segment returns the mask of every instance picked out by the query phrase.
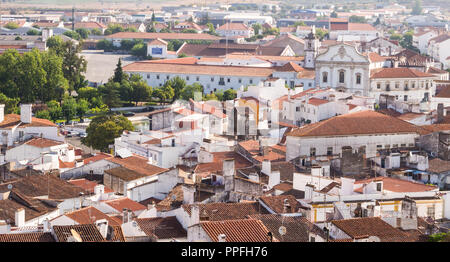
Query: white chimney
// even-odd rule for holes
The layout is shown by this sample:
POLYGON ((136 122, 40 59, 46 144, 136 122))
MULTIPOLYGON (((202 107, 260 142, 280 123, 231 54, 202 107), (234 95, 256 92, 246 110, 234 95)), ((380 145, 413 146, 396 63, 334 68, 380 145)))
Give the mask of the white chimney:
POLYGON ((20 118, 21 122, 26 123, 31 123, 32 121, 32 104, 21 104, 20 107, 20 118))
POLYGON ((94 193, 95 195, 99 195, 104 194, 104 185, 96 185, 94 188, 94 193))
POLYGON ((218 235, 218 242, 226 242, 226 235, 225 234, 222 234, 218 235))
POLYGON ((191 208, 191 213, 190 226, 194 225, 199 224, 200 218, 199 220, 200 213, 200 209, 198 205, 192 205, 191 208))
POLYGON ((271 164, 270 160, 266 159, 264 159, 262 163, 262 173, 267 174, 265 175, 270 175, 271 171, 271 164))
POLYGON ((0 123, 4 121, 4 112, 5 104, 0 104, 0 123))
POLYGON ((0 222, 0 234, 9 234, 11 231, 11 226, 7 223, 5 223, 7 222, 3 220, 1 221, 0 222))
POLYGON ((133 220, 132 217, 133 214, 131 210, 129 208, 128 210, 128 214, 127 212, 128 218, 128 222, 131 222, 133 220))
POLYGON ((271 189, 275 186, 279 184, 280 184, 280 171, 274 171, 276 172, 271 172, 269 175, 268 188, 271 189))
POLYGON ((45 219, 43 222, 43 231, 46 232, 50 232, 50 226, 51 228, 50 224, 49 219, 45 219))
POLYGON ((25 210, 24 208, 20 208, 16 210, 15 215, 15 223, 16 227, 23 227, 25 224, 25 210))
POLYGON ((195 187, 191 186, 184 185, 182 186, 183 194, 183 204, 193 204, 194 202, 195 187))

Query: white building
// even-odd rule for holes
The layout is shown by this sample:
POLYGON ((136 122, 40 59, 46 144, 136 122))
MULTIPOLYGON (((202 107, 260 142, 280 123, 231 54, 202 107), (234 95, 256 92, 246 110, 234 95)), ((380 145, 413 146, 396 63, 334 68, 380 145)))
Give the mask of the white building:
POLYGON ((428 53, 426 53, 443 64, 443 68, 446 69, 450 68, 450 34, 446 33, 448 34, 443 34, 430 39, 429 42, 428 49, 428 53))
POLYGON ((376 157, 377 150, 385 148, 415 147, 415 140, 419 135, 419 131, 417 127, 411 124, 390 116, 385 115, 369 110, 333 117, 324 121, 308 125, 294 130, 287 134, 286 146, 287 144, 286 157, 287 161, 294 159, 301 159, 320 156, 341 155, 344 147, 347 148, 351 147, 354 153, 363 148, 367 158, 376 157))
POLYGON ((246 38, 252 37, 255 33, 253 28, 242 23, 226 23, 216 29, 216 33, 224 37, 229 37, 242 36, 246 38))
POLYGON ((424 31, 417 33, 413 35, 413 46, 414 46, 419 49, 421 54, 427 54, 428 50, 428 48, 429 40, 437 36, 438 36, 438 32, 435 30, 431 30, 427 31, 424 31))

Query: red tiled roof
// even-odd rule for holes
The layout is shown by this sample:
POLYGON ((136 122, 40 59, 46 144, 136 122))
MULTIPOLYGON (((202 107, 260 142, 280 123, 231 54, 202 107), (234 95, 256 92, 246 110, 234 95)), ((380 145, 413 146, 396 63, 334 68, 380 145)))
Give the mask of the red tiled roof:
POLYGON ((368 183, 374 181, 383 181, 383 189, 388 191, 395 192, 420 192, 431 191, 437 189, 437 187, 435 186, 431 186, 414 182, 394 178, 386 177, 378 177, 376 178, 371 178, 363 180, 356 181, 355 184, 361 184, 368 183))
MULTIPOLYGON (((245 219, 248 215, 259 214, 268 214, 268 211, 257 202, 255 201, 248 201, 250 202, 228 203, 222 203, 222 202, 202 204, 195 204, 199 206, 200 215, 202 216, 206 213, 207 217, 209 221, 217 221, 239 219, 245 219)), ((183 210, 188 213, 189 216, 191 216, 191 211, 192 205, 182 205, 183 210)))
POLYGON ((236 30, 244 31, 249 30, 251 30, 248 26, 242 23, 227 23, 217 28, 216 31, 236 30))
POLYGON ((165 64, 190 64, 192 65, 197 63, 198 59, 194 57, 184 57, 182 58, 168 59, 164 59, 150 60, 140 61, 143 63, 148 63, 165 64))
POLYGON ((52 140, 44 138, 33 138, 24 143, 25 144, 36 147, 43 148, 51 147, 64 144, 63 142, 59 141, 52 140))
POLYGON ((235 162, 235 169, 239 169, 248 167, 252 166, 252 163, 247 160, 243 157, 237 153, 233 151, 230 151, 226 152, 213 152, 213 162, 209 163, 201 163, 197 165, 195 169, 195 173, 212 172, 221 172, 223 169, 223 162, 225 159, 234 158, 235 162))
MULTIPOLYGON (((69 180, 68 182, 74 185, 84 189, 89 192, 92 193, 94 193, 94 189, 98 184, 99 183, 82 178, 83 179, 79 179, 69 180)), ((104 192, 107 193, 115 192, 113 190, 108 187, 105 186, 104 188, 104 192)))
POLYGON ((87 164, 98 161, 103 159, 110 158, 113 156, 105 153, 99 153, 94 156, 87 158, 83 160, 84 164, 87 164))
POLYGON ((434 41, 436 43, 440 43, 445 41, 449 39, 450 39, 450 34, 443 34, 439 35, 435 37, 430 39, 429 42, 434 41))
POLYGON ((46 233, 40 232, 34 232, 32 233, 18 233, 4 234, 0 234, 0 242, 55 242, 55 240, 50 232, 44 232, 46 233))
POLYGON ((276 196, 261 196, 260 198, 270 209, 276 213, 280 214, 285 213, 297 213, 301 205, 296 199, 294 196, 288 195, 280 195, 276 196), (284 201, 287 199, 289 206, 290 207, 285 210, 284 205, 284 201))
POLYGON ((0 123, 0 129, 10 129, 20 124, 20 127, 46 127, 50 126, 52 127, 56 127, 58 126, 49 120, 32 117, 31 123, 22 123, 20 120, 20 115, 16 114, 8 114, 4 116, 4 120, 0 123))
POLYGON ((139 62, 135 62, 130 64, 123 67, 124 72, 141 72, 176 73, 183 72, 184 74, 205 75, 239 76, 253 76, 266 77, 270 76, 273 72, 274 68, 251 67, 229 66, 208 65, 204 65, 180 64, 166 64, 162 66, 156 63, 139 62))
POLYGON ((170 217, 161 217, 149 218, 137 219, 135 220, 144 233, 148 236, 153 236, 158 239, 187 238, 187 233, 178 221, 174 215, 170 217))
POLYGON ((309 98, 308 103, 309 104, 316 106, 317 106, 328 103, 329 102, 328 100, 315 98, 313 97, 314 98, 309 98))
POLYGON ((307 137, 334 136, 363 135, 368 134, 382 134, 405 133, 421 133, 425 131, 419 127, 396 118, 369 110, 363 111, 337 116, 317 123, 310 124, 294 130, 287 134, 288 136, 307 137))
POLYGON ((436 159, 429 160, 429 168, 426 170, 433 173, 443 173, 449 171, 450 171, 450 161, 442 160, 438 158, 434 158, 436 159))
POLYGON ((368 56, 369 56, 369 60, 372 62, 382 62, 386 61, 387 57, 380 56, 379 54, 374 52, 370 52, 368 56))
POLYGON ((276 68, 276 71, 283 72, 299 72, 305 70, 302 67, 297 64, 292 62, 289 62, 284 65, 280 67, 276 68))
POLYGON ((103 202, 105 203, 117 210, 117 211, 122 212, 124 208, 126 208, 134 212, 147 209, 147 207, 137 202, 132 200, 127 197, 125 197, 116 199, 111 200, 107 200, 103 202))
POLYGON ((92 224, 96 221, 101 219, 105 219, 108 221, 109 225, 120 225, 116 220, 112 219, 107 215, 99 210, 91 206, 84 208, 68 213, 64 214, 64 216, 66 216, 70 218, 80 224, 92 224))
POLYGON ((250 219, 243 219, 241 220, 215 221, 201 222, 200 224, 203 229, 208 235, 213 242, 218 242, 218 235, 225 234, 226 238, 226 242, 268 242, 271 240, 268 236, 269 231, 260 220, 250 219))
POLYGON ((75 161, 73 162, 63 162, 63 161, 59 159, 59 168, 74 168, 75 166, 75 161))
POLYGON ((369 24, 359 23, 349 23, 348 26, 348 30, 351 31, 376 31, 376 28, 369 24))
POLYGON ((71 230, 72 229, 76 231, 80 236, 83 242, 104 242, 105 240, 97 228, 94 224, 84 224, 80 225, 76 225, 58 226, 57 225, 53 226, 53 229, 57 238, 58 242, 67 242, 68 237, 72 235, 71 230))
POLYGON ((125 39, 155 39, 159 38, 165 40, 208 40, 213 41, 221 38, 208 34, 186 33, 154 33, 132 32, 120 32, 110 35, 106 36, 106 38, 125 39))
POLYGON ((407 234, 398 229, 393 227, 378 217, 366 217, 362 218, 356 218, 340 220, 334 220, 330 222, 333 224, 352 238, 354 239, 365 238, 371 236, 375 236, 379 237, 382 242, 410 242, 411 240, 407 234))
POLYGON ((168 169, 162 168, 159 167, 154 165, 148 164, 148 159, 140 156, 134 155, 123 159, 119 157, 112 157, 107 159, 108 161, 113 162, 120 165, 125 168, 132 171, 144 176, 150 176, 160 174, 168 171, 168 169))
POLYGON ((371 75, 370 79, 385 78, 415 78, 430 77, 434 77, 434 75, 422 72, 414 69, 406 68, 384 68, 380 70, 371 75))

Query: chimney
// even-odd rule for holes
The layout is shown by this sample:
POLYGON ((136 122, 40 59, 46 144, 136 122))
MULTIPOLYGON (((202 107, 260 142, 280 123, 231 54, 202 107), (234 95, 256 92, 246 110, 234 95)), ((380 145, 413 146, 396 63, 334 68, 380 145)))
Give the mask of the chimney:
POLYGON ((133 214, 131 210, 129 208, 127 214, 128 218, 128 222, 130 222, 134 219, 131 218, 133 218, 133 214))
POLYGON ((43 231, 46 232, 50 232, 50 226, 51 228, 50 223, 48 218, 44 220, 43 223, 43 231))
POLYGON ((94 188, 94 194, 96 195, 100 195, 104 193, 104 185, 96 185, 94 188))
POLYGON ((305 195, 304 199, 312 199, 314 188, 315 188, 314 185, 308 184, 306 184, 305 189, 305 195))
POLYGON ((0 234, 9 234, 11 231, 11 226, 7 223, 5 223, 7 222, 3 220, 1 221, 0 222, 0 234))
POLYGON ((186 185, 184 185, 182 186, 183 194, 183 204, 192 204, 194 203, 195 187, 186 185))
POLYGON ((223 162, 223 174, 224 180, 225 192, 229 192, 233 190, 234 190, 234 183, 235 167, 235 163, 234 159, 225 159, 223 162))
POLYGON ((0 123, 4 121, 4 112, 5 104, 0 104, 0 123))
POLYGON ((437 123, 442 123, 444 119, 444 107, 443 103, 439 103, 437 107, 437 123))
POLYGON ((123 223, 125 224, 125 223, 129 222, 128 219, 127 209, 125 208, 124 207, 122 215, 123 219, 123 223))
POLYGON ((198 205, 193 205, 192 204, 191 209, 190 226, 194 225, 199 224, 200 218, 200 209, 198 205))
POLYGON ((31 123, 32 121, 32 104, 21 104, 20 107, 20 118, 21 122, 26 123, 31 123))
POLYGON ((16 210, 15 215, 15 223, 16 227, 23 227, 25 224, 25 210, 24 208, 20 208, 16 210))
POLYGON ((271 164, 270 160, 266 159, 264 159, 262 163, 262 173, 263 173, 267 175, 271 175, 269 174, 273 171, 271 171, 271 164))
POLYGON ((218 235, 218 242, 226 242, 226 235, 225 234, 222 234, 218 235))

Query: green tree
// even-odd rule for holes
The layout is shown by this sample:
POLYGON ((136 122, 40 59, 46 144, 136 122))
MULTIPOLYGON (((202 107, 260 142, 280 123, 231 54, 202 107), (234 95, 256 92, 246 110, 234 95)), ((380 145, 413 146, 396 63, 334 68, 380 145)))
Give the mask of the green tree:
POLYGON ((88 83, 83 74, 86 73, 87 67, 87 62, 84 56, 80 55, 82 49, 82 45, 77 45, 71 41, 66 41, 56 45, 49 49, 54 51, 58 56, 63 57, 63 63, 62 68, 64 76, 69 82, 69 90, 78 90, 79 88, 87 86, 88 83))
POLYGON ((36 98, 42 101, 46 102, 54 99, 56 100, 60 100, 64 94, 69 88, 69 83, 67 79, 65 79, 63 71, 63 58, 58 56, 53 52, 46 52, 42 53, 41 52, 43 64, 43 68, 46 73, 46 83, 45 88, 41 89, 39 94, 37 94, 36 98))
POLYGON ((95 28, 93 29, 92 29, 90 33, 93 35, 98 35, 96 36, 101 35, 102 35, 102 31, 100 29, 96 28, 95 28))
POLYGON ((74 118, 77 114, 77 105, 76 101, 73 97, 67 96, 69 97, 64 98, 61 108, 62 108, 62 113, 67 123, 74 118))
POLYGON ((189 99, 200 100, 202 97, 203 91, 203 87, 202 85, 198 83, 194 83, 194 84, 186 86, 181 92, 180 94, 180 98, 188 101, 189 99), (195 94, 198 93, 198 99, 195 99, 197 95, 195 94))
POLYGON ((32 29, 28 30, 26 34, 29 35, 38 35, 41 33, 37 30, 35 29, 32 29))
POLYGON ((104 114, 96 117, 92 120, 86 130, 87 134, 87 137, 81 139, 82 143, 93 148, 106 152, 108 151, 108 146, 114 143, 114 139, 120 136, 125 130, 132 131, 134 130, 132 123, 125 117, 121 115, 104 114))
POLYGON ((164 86, 157 88, 154 90, 153 91, 152 96, 158 98, 161 103, 165 102, 169 100, 172 100, 174 96, 174 90, 171 86, 167 85, 164 85, 164 86))
POLYGON ((54 48, 58 48, 56 47, 62 46, 64 41, 63 40, 60 36, 53 36, 49 38, 46 43, 47 47, 51 49, 54 48))
POLYGON ((402 35, 394 33, 390 35, 390 40, 401 40, 402 39, 402 35))
POLYGON ((62 34, 76 40, 80 40, 81 38, 81 37, 77 32, 71 31, 67 31, 62 34))
POLYGON ((178 76, 175 77, 165 82, 164 86, 170 86, 173 90, 174 93, 172 102, 179 98, 180 98, 180 94, 182 90, 186 87, 186 81, 180 77, 178 76))
POLYGON ((211 94, 207 94, 204 96, 204 100, 219 100, 217 96, 215 95, 217 94, 212 93, 211 94))
POLYGON ((89 87, 90 86, 81 88, 77 91, 79 100, 80 99, 85 99, 90 102, 92 103, 92 99, 100 96, 99 92, 97 88, 89 87))
POLYGON ((89 37, 90 33, 91 32, 87 29, 83 28, 80 28, 75 30, 76 32, 77 33, 78 33, 81 39, 87 39, 89 37))
POLYGON ((119 93, 120 85, 121 84, 113 82, 109 82, 104 85, 103 85, 98 88, 99 92, 100 93, 104 104, 106 104, 110 109, 121 105, 119 93))
POLYGON ((254 31, 255 35, 261 34, 260 33, 262 29, 262 26, 259 24, 253 24, 252 27, 254 31))
POLYGON ((14 113, 18 111, 18 107, 17 106, 19 102, 19 98, 10 98, 5 95, 2 93, 0 93, 0 104, 4 104, 5 106, 4 112, 5 114, 9 114, 14 113))
POLYGON ((299 21, 295 22, 293 26, 295 27, 300 26, 306 26, 305 22, 303 21, 299 21))
POLYGON ((48 110, 50 115, 50 119, 55 122, 63 117, 63 114, 62 109, 60 105, 57 101, 53 100, 47 103, 48 110))
POLYGON ((79 99, 77 103, 76 104, 76 115, 80 118, 80 122, 84 122, 84 117, 89 110, 89 102, 85 99, 79 99))
POLYGON ((18 78, 20 77, 20 73, 18 69, 19 67, 19 62, 22 58, 18 51, 14 49, 10 49, 5 51, 0 57, 0 92, 4 94, 8 97, 13 97, 15 98, 19 96, 19 87, 18 78))
POLYGON ((193 29, 184 29, 180 32, 183 33, 197 33, 197 30, 193 29))
POLYGON ((35 113, 35 117, 37 118, 44 119, 52 120, 50 114, 48 110, 40 110, 35 113))
POLYGON ((8 29, 13 30, 19 28, 19 25, 15 22, 8 22, 4 27, 8 29))
POLYGON ((156 21, 155 13, 153 12, 152 14, 151 21, 154 22, 156 21))
POLYGON ((131 82, 132 90, 132 102, 133 100, 136 104, 136 105, 141 101, 148 101, 150 98, 152 94, 152 90, 150 86, 148 86, 146 82, 143 80, 139 80, 141 81, 133 81, 131 82))
POLYGON ((412 10, 411 14, 414 15, 420 15, 422 13, 422 9, 421 0, 415 0, 412 10))
POLYGON ((229 89, 224 92, 223 99, 224 101, 231 100, 235 99, 237 97, 237 93, 236 90, 230 89, 229 89))
POLYGON ((131 48, 131 53, 132 55, 140 58, 144 58, 147 57, 147 47, 146 45, 142 43, 137 43, 139 44, 134 45, 132 49, 131 48))
POLYGON ((328 34, 327 30, 321 28, 317 28, 316 30, 316 34, 319 39, 322 40, 328 35, 328 34))
POLYGON ((353 15, 349 17, 349 22, 354 23, 365 23, 367 22, 365 18, 366 17, 353 15))
POLYGON ((36 99, 37 95, 41 94, 45 88, 47 80, 47 74, 43 68, 43 64, 42 57, 40 53, 37 49, 34 49, 30 52, 25 52, 22 56, 18 61, 16 70, 18 75, 16 81, 18 87, 18 98, 19 96, 22 103, 34 103, 36 99))
POLYGON ((124 77, 124 73, 122 69, 121 59, 119 58, 118 62, 115 69, 114 74, 113 81, 116 82, 121 83, 124 77))
POLYGON ((101 39, 103 40, 98 41, 96 45, 96 49, 99 50, 104 50, 106 52, 110 52, 114 50, 113 42, 106 39, 101 39))
POLYGON ((114 34, 119 32, 123 32, 125 31, 123 27, 121 25, 115 24, 110 24, 106 30, 104 31, 104 35, 109 35, 114 34))

